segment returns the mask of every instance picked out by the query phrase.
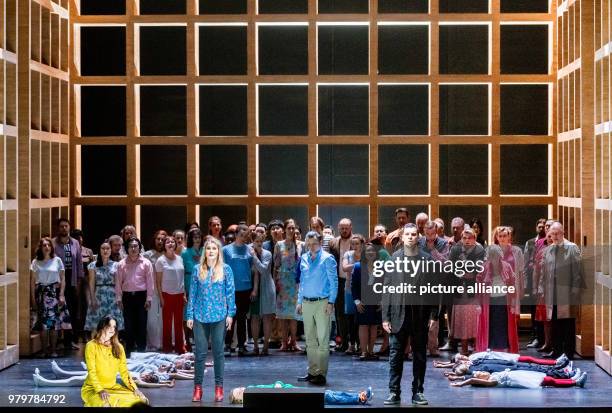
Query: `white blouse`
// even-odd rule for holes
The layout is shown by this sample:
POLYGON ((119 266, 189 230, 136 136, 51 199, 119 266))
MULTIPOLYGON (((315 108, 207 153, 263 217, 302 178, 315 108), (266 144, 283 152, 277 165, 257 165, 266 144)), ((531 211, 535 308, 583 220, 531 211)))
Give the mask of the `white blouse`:
POLYGON ((58 283, 60 282, 60 271, 65 271, 64 265, 62 259, 57 256, 53 258, 45 261, 45 260, 40 261, 33 258, 30 269, 36 274, 37 278, 36 283, 39 284, 48 285, 58 283))
POLYGON ((160 256, 155 263, 155 271, 163 273, 162 280, 161 291, 170 294, 179 294, 184 293, 184 268, 183 261, 180 255, 176 254, 174 260, 170 260, 164 255, 160 256))

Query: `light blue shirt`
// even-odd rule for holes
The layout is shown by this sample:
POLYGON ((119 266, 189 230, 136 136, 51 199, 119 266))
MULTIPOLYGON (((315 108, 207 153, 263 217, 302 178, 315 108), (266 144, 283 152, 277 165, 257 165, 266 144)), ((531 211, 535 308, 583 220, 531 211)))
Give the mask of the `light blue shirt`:
POLYGON ((298 304, 302 304, 303 298, 320 298, 329 297, 329 303, 335 303, 337 295, 338 285, 337 264, 335 258, 330 254, 321 249, 312 260, 310 252, 303 254, 300 260, 300 285, 298 295, 298 304))

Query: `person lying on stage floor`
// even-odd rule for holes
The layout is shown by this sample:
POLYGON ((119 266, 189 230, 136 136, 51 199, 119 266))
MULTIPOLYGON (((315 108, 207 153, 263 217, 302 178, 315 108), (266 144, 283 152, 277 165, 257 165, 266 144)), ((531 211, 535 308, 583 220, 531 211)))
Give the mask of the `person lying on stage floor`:
MULTIPOLYGON (((174 387, 175 383, 175 379, 170 374, 150 372, 136 373, 130 372, 130 375, 136 385, 145 388, 149 388, 174 387)), ((62 379, 47 379, 40 374, 40 370, 36 368, 33 377, 34 382, 37 387, 81 387, 86 380, 87 374, 70 376, 62 379)), ((193 380, 193 376, 191 376, 190 380, 193 380)))
POLYGON ((554 366, 547 366, 529 363, 521 363, 507 364, 511 362, 496 360, 488 360, 476 365, 460 364, 456 366, 451 370, 444 373, 447 378, 452 381, 458 380, 462 380, 464 376, 473 374, 478 371, 482 371, 490 373, 500 372, 508 370, 513 371, 532 371, 544 373, 545 375, 556 378, 565 379, 571 378, 580 373, 580 369, 573 369, 571 363, 567 366, 562 368, 558 368, 554 366))
POLYGON ((583 372, 574 376, 575 377, 565 379, 555 378, 548 376, 544 373, 540 372, 516 370, 506 370, 506 371, 491 373, 480 371, 476 371, 471 375, 467 375, 463 376, 463 381, 451 383, 451 386, 460 387, 467 385, 489 387, 504 387, 532 389, 544 387, 584 387, 587 379, 587 373, 583 372))
MULTIPOLYGON (((330 390, 325 390, 324 397, 324 403, 328 405, 364 405, 369 403, 373 396, 373 393, 371 387, 367 387, 369 389, 358 392, 345 392, 330 390)), ((246 388, 277 388, 281 389, 293 388, 297 389, 301 388, 279 381, 274 382, 276 383, 264 385, 251 385, 246 387, 240 387, 232 389, 230 396, 230 404, 243 404, 244 396, 244 392, 246 388)))
MULTIPOLYGON (((185 380, 194 380, 193 370, 178 370, 175 368, 168 365, 159 366, 147 364, 130 365, 128 362, 128 371, 132 377, 140 377, 141 373, 165 374, 174 379, 185 380)), ((58 379, 67 378, 78 376, 86 375, 88 371, 70 371, 62 369, 55 361, 51 362, 52 371, 58 379)))
POLYGON ((493 360, 506 361, 512 363, 529 363, 541 365, 547 365, 559 367, 564 367, 568 365, 570 360, 564 353, 556 359, 545 359, 528 356, 522 356, 518 354, 495 351, 487 350, 489 351, 473 353, 469 357, 458 353, 453 357, 453 361, 443 362, 434 360, 433 365, 437 368, 451 368, 455 366, 459 363, 468 363, 473 365, 484 360, 488 361, 493 360))

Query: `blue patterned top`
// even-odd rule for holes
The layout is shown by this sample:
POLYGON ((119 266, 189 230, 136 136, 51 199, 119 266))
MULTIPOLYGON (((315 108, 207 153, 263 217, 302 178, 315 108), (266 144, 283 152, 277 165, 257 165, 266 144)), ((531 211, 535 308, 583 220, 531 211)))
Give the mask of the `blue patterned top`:
POLYGON ((224 275, 223 280, 216 282, 212 282, 212 270, 210 270, 206 280, 202 280, 199 275, 200 270, 200 266, 195 266, 192 276, 186 314, 186 320, 196 320, 202 323, 214 323, 225 319, 227 316, 234 317, 236 312, 234 279, 231 267, 224 263, 224 275))

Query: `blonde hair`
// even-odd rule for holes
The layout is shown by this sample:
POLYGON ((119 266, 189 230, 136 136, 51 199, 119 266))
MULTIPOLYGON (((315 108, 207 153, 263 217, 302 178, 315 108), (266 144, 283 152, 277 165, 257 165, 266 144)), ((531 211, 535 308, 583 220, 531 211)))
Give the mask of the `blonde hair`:
POLYGON ((493 234, 494 244, 499 244, 498 237, 499 233, 506 232, 510 238, 511 239, 513 234, 513 230, 512 227, 504 226, 499 226, 494 229, 493 234))
POLYGON ((199 275, 202 280, 206 280, 208 276, 209 268, 207 264, 206 252, 206 248, 209 244, 213 244, 217 246, 218 250, 218 254, 216 262, 213 267, 213 274, 212 281, 217 282, 223 280, 224 274, 224 266, 222 246, 220 242, 215 238, 209 235, 205 240, 203 246, 203 250, 200 263, 200 273, 199 275))

